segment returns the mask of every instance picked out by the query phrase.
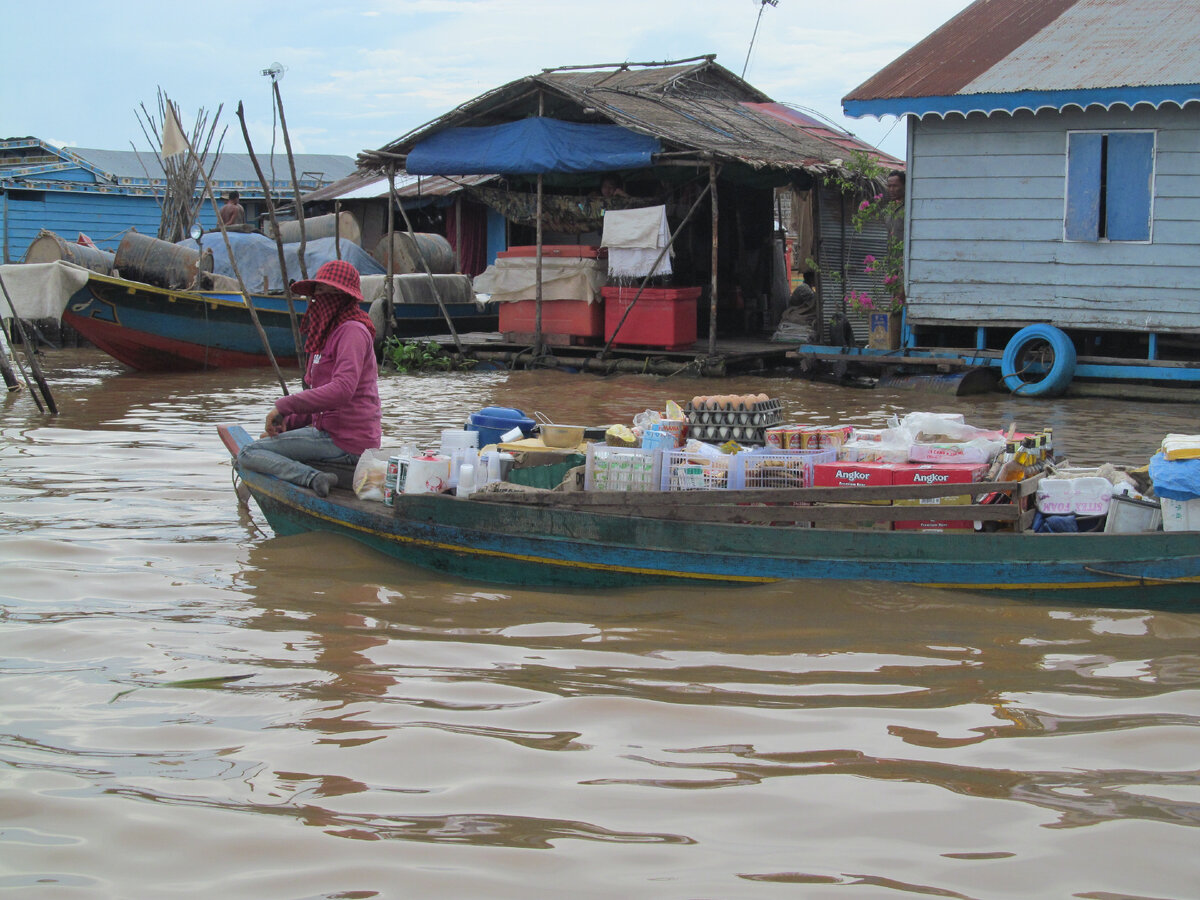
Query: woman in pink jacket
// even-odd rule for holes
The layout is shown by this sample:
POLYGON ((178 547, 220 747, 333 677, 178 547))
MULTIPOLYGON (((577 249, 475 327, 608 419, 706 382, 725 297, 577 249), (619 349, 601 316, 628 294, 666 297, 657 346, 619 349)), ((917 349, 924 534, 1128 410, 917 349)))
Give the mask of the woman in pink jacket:
POLYGON ((323 264, 311 279, 292 284, 293 293, 312 297, 301 323, 308 360, 305 390, 279 398, 266 418, 266 431, 260 439, 244 447, 238 456, 238 467, 271 475, 312 490, 323 498, 337 482, 337 475, 321 468, 333 464, 354 465, 364 450, 381 446, 381 409, 377 386, 377 366, 374 350, 374 327, 367 313, 361 309, 362 298, 359 273, 348 261, 336 260, 323 264))

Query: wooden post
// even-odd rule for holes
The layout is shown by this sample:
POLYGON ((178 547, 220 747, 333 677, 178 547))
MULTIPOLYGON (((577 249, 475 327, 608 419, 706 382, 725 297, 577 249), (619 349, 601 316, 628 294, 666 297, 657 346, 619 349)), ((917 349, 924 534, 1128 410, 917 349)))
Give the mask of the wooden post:
POLYGON ((280 120, 294 190, 296 210, 300 233, 300 244, 298 254, 302 278, 307 280, 308 276, 305 257, 306 245, 305 213, 303 207, 295 167, 294 159, 284 113, 281 95, 277 80, 273 78, 273 89, 280 120))
MULTIPOLYGON (((40 390, 52 414, 57 415, 58 411, 57 407, 36 358, 36 350, 31 347, 28 334, 3 281, 0 276, 0 286, 7 300, 17 328, 21 333, 22 348, 40 390)), ((41 402, 34 393, 26 374, 26 383, 40 410, 44 412, 41 402)), ((25 374, 24 366, 21 373, 25 374)), ((17 358, 14 352, 14 359, 19 359, 17 358)))
POLYGON ((389 198, 388 209, 388 227, 387 270, 385 298, 385 324, 382 339, 385 340, 389 337, 393 322, 394 308, 394 277, 395 273, 394 252, 394 212, 397 201, 395 185, 395 163, 390 163, 387 174, 389 187, 388 194, 389 198))
POLYGON ((535 332, 534 357, 542 356, 543 348, 542 319, 543 307, 543 176, 540 172, 537 177, 536 210, 537 219, 536 232, 535 332))
POLYGON ((302 374, 306 372, 306 360, 293 299, 285 258, 282 239, 280 235, 271 188, 255 155, 245 121, 243 105, 239 100, 237 113, 246 146, 252 163, 261 183, 272 229, 274 233, 285 298, 288 310, 297 358, 302 374))
POLYGON ((0 373, 2 373, 5 384, 9 393, 20 389, 20 383, 16 378, 11 364, 9 360, 9 354, 10 350, 8 344, 2 325, 2 317, 0 317, 0 373))
POLYGON ((340 243, 340 215, 341 207, 340 200, 335 200, 334 207, 334 213, 335 219, 334 223, 335 237, 335 258, 341 260, 340 243))
MULTIPOLYGON (((534 354, 535 358, 541 356, 543 352, 542 315, 543 297, 543 202, 544 180, 542 173, 538 173, 536 191, 536 233, 535 333, 534 354)), ((538 117, 544 116, 544 91, 538 89, 538 117)))
POLYGON ((463 210, 461 189, 455 197, 455 217, 456 221, 455 226, 456 236, 454 252, 455 272, 462 274, 462 260, 461 251, 462 235, 463 231, 462 226, 462 216, 463 210))
POLYGON ((709 166, 709 189, 711 204, 711 227, 712 231, 711 250, 711 260, 710 313, 708 351, 709 356, 715 355, 717 324, 719 237, 719 218, 716 162, 712 159, 709 166))
POLYGON ((456 329, 438 289, 437 284, 425 255, 420 252, 413 229, 405 208, 400 204, 400 210, 405 222, 407 232, 412 240, 414 253, 419 257, 430 283, 431 290, 447 325, 460 357, 463 353, 462 344, 456 329))

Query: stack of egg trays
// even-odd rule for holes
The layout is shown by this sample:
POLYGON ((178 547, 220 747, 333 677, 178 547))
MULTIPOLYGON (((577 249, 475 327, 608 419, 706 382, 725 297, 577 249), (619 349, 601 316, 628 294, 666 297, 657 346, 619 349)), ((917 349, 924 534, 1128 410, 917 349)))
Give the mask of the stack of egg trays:
POLYGON ((776 398, 754 404, 750 409, 740 411, 727 408, 716 410, 695 410, 690 402, 684 410, 688 425, 688 437, 712 443, 723 443, 731 439, 743 444, 765 444, 765 429, 782 423, 782 402, 776 398))

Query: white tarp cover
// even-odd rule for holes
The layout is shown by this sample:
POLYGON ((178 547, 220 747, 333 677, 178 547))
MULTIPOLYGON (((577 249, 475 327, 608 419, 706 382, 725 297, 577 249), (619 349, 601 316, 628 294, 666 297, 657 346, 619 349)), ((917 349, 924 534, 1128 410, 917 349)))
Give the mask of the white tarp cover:
MULTIPOLYGON (((86 284, 88 277, 88 269, 60 260, 47 263, 0 265, 0 276, 18 314, 22 319, 56 319, 60 318, 70 296, 86 284)), ((6 300, 0 307, 0 318, 11 318, 11 311, 6 300)))
MULTIPOLYGON (((590 303, 601 301, 601 290, 607 279, 604 261, 587 258, 544 258, 542 271, 543 300, 582 300, 590 303)), ((536 299, 536 257, 512 257, 497 259, 495 263, 474 279, 474 289, 478 295, 490 295, 490 302, 509 302, 536 299)))

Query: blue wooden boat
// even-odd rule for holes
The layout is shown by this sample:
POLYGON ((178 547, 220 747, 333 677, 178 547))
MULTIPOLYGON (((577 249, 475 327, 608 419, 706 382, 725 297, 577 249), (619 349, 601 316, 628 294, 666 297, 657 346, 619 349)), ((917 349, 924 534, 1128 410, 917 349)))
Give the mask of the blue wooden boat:
MULTIPOLYGON (((241 294, 235 292, 171 290, 97 273, 89 273, 88 282, 69 298, 61 319, 87 340, 133 369, 166 371, 263 366, 271 365, 241 294)), ((274 355, 281 366, 297 366, 296 351, 287 303, 282 295, 251 294, 251 298, 274 355)), ((446 321, 436 303, 405 304, 394 306, 394 334, 405 338, 447 333, 446 321)), ((472 302, 447 304, 447 311, 460 331, 494 327, 496 315, 484 316, 472 302)), ((292 300, 298 316, 308 307, 303 297, 292 300)))
MULTIPOLYGON (((860 530, 862 523, 912 519, 913 507, 845 503, 848 490, 861 500, 929 498, 963 490, 961 484, 750 491, 476 493, 465 499, 445 494, 397 494, 393 506, 358 500, 352 492, 335 489, 327 498, 271 477, 247 471, 238 473, 277 535, 324 532, 346 536, 400 561, 456 577, 496 584, 597 588, 663 584, 750 585, 784 581, 878 581, 923 587, 1071 600, 1091 604, 1160 607, 1200 604, 1200 532, 1038 534, 1025 530, 1032 516, 1020 503, 939 507, 938 518, 1000 522, 1012 530, 991 533, 860 530)), ((1035 491, 1037 478, 1019 482, 976 484, 974 490, 1007 492, 1019 500, 1035 491)), ((241 427, 223 426, 218 431, 232 455, 252 439, 241 427)))

